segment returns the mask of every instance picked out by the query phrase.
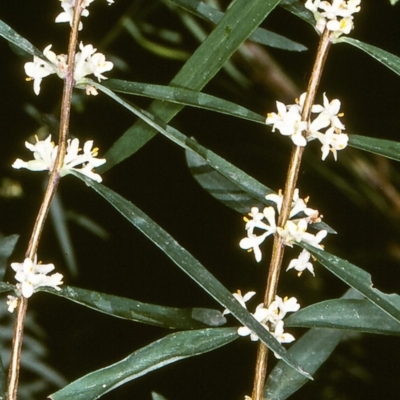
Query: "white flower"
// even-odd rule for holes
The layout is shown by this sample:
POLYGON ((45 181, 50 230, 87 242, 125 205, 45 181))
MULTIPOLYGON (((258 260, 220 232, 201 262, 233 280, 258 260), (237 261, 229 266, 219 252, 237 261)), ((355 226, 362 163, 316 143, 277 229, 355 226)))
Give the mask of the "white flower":
POLYGON ((303 249, 298 258, 296 259, 292 259, 289 264, 287 271, 293 268, 298 271, 299 271, 298 276, 300 276, 304 270, 308 270, 315 276, 313 267, 311 262, 309 262, 311 255, 309 252, 303 249))
MULTIPOLYGON (((61 2, 61 7, 62 7, 64 11, 57 16, 55 22, 58 23, 63 22, 67 22, 72 26, 74 11, 76 0, 60 0, 61 2)), ((86 9, 84 9, 81 14, 82 17, 86 17, 89 15, 89 11, 86 9)), ((79 22, 78 30, 82 30, 83 26, 82 22, 79 22)))
MULTIPOLYGON (((57 72, 56 66, 51 63, 49 63, 34 55, 34 61, 25 63, 24 67, 26 75, 29 77, 25 79, 29 81, 32 80, 34 81, 34 91, 37 96, 40 92, 40 85, 43 78, 48 76, 57 72)), ((52 56, 54 53, 50 51, 52 45, 48 45, 44 50, 44 55, 51 61, 55 60, 52 56)))
POLYGON ((328 155, 330 151, 332 152, 335 160, 337 160, 337 150, 342 150, 347 146, 348 142, 348 135, 344 133, 336 133, 335 129, 331 126, 324 134, 317 132, 313 135, 321 142, 322 146, 321 148, 322 154, 322 160, 325 160, 328 155))
MULTIPOLYGON (((268 320, 269 310, 263 307, 265 306, 262 303, 258 305, 254 314, 252 314, 255 319, 263 325, 265 329, 269 330, 266 324, 264 322, 268 320)), ((251 331, 248 327, 244 326, 238 328, 238 334, 241 336, 246 336, 250 335, 250 339, 253 341, 257 341, 258 340, 258 336, 251 331)))
POLYGON ((307 0, 304 6, 313 13, 316 21, 316 28, 321 34, 325 28, 332 32, 331 36, 333 40, 344 34, 348 34, 353 28, 353 14, 360 11, 360 6, 361 0, 331 0, 333 2, 317 0, 307 0))
POLYGON ((290 136, 294 144, 298 146, 304 146, 308 143, 306 139, 303 135, 303 131, 307 130, 307 123, 301 119, 300 109, 298 105, 286 106, 284 104, 277 101, 278 114, 274 113, 270 113, 267 115, 266 122, 267 125, 273 125, 273 130, 278 129, 282 135, 286 136, 290 136))
MULTIPOLYGON (((87 141, 84 145, 83 150, 83 154, 78 154, 82 151, 79 147, 79 139, 76 138, 72 140, 68 139, 66 152, 63 165, 59 172, 61 177, 71 173, 73 171, 80 173, 98 182, 102 181, 101 176, 93 172, 92 169, 105 163, 106 159, 100 159, 96 158, 98 154, 98 148, 92 149, 93 145, 93 141, 87 141), (75 167, 82 164, 80 169, 75 167)), ((42 171, 46 170, 51 171, 54 166, 58 148, 51 140, 51 134, 45 140, 41 141, 36 138, 37 142, 33 145, 28 142, 25 142, 26 147, 33 152, 34 159, 26 162, 18 158, 11 166, 16 169, 25 168, 34 171, 42 171)))
POLYGON ((345 126, 341 122, 338 117, 344 115, 339 113, 341 102, 337 99, 333 99, 330 103, 324 92, 323 97, 324 106, 318 105, 313 105, 313 112, 319 113, 318 117, 311 123, 310 128, 311 131, 318 131, 323 128, 331 126, 337 129, 345 129, 345 126))
POLYGON ((6 303, 8 306, 8 310, 11 314, 14 311, 18 304, 18 297, 12 296, 13 295, 8 295, 7 297, 8 299, 6 303))
POLYGON ((276 295, 274 300, 268 308, 270 312, 269 320, 275 325, 281 320, 285 317, 288 312, 295 312, 299 310, 300 306, 295 297, 288 298, 286 295, 283 299, 277 295, 276 295))
POLYGON ((321 245, 319 244, 322 239, 326 237, 328 231, 324 230, 319 231, 316 235, 306 232, 308 225, 307 219, 303 219, 293 220, 288 220, 283 228, 278 227, 277 230, 278 234, 282 237, 285 245, 292 247, 293 243, 298 242, 296 243, 304 242, 309 244, 314 247, 318 248, 323 249, 321 245))
MULTIPOLYGON (((244 304, 254 296, 257 293, 253 291, 247 292, 243 297, 240 290, 236 291, 238 292, 232 294, 235 298, 240 304, 243 307, 247 309, 246 304, 244 304)), ((231 312, 227 309, 225 309, 222 314, 223 315, 231 314, 229 313, 231 312)))
POLYGON ((260 248, 259 249, 260 244, 264 241, 266 237, 270 235, 273 232, 265 232, 265 233, 259 236, 252 234, 248 233, 248 237, 243 238, 240 242, 239 245, 241 248, 246 250, 253 251, 257 262, 260 262, 262 258, 262 254, 260 248))
POLYGON ((17 288, 21 295, 27 298, 31 297, 37 288, 43 286, 49 286, 54 288, 57 290, 61 290, 58 286, 62 284, 62 275, 58 273, 53 274, 49 276, 46 275, 55 268, 53 264, 38 264, 36 261, 36 254, 33 261, 29 258, 26 258, 23 263, 12 263, 11 266, 16 273, 14 278, 18 281, 17 288))
MULTIPOLYGON (((109 71, 113 68, 113 62, 107 61, 102 53, 96 53, 96 49, 91 44, 85 45, 81 42, 79 46, 81 51, 76 53, 74 64, 74 74, 75 84, 79 86, 79 81, 87 75, 94 74, 99 80, 107 78, 102 73, 109 71)), ((35 56, 33 62, 26 63, 24 67, 25 71, 28 76, 27 80, 34 80, 34 92, 38 95, 40 91, 40 84, 43 78, 51 74, 56 73, 61 78, 65 78, 67 71, 67 56, 62 54, 58 55, 51 51, 50 52, 51 44, 44 49, 43 54, 50 62, 49 63, 35 56)), ((88 94, 98 94, 94 88, 90 87, 86 89, 88 94)))

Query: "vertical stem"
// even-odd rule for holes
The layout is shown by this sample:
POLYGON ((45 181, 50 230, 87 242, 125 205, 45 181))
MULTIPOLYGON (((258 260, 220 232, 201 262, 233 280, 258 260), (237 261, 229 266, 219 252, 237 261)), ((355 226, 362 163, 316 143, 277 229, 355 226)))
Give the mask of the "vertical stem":
MULTIPOLYGON (((37 252, 40 239, 52 200, 56 192, 60 178, 59 172, 63 165, 67 144, 67 139, 68 135, 72 93, 74 85, 74 64, 78 33, 79 22, 83 9, 80 3, 75 6, 74 16, 69 40, 68 53, 68 66, 66 74, 64 78, 64 84, 62 98, 59 135, 58 150, 54 165, 50 175, 47 187, 34 226, 25 256, 33 260, 37 252)), ((24 326, 28 302, 28 299, 21 295, 18 301, 18 305, 16 309, 16 317, 12 345, 8 378, 8 387, 6 397, 7 400, 17 400, 17 394, 19 375, 22 343, 24 326)))
MULTIPOLYGON (((320 81, 330 45, 330 31, 325 30, 321 36, 315 62, 307 89, 307 93, 302 112, 302 121, 309 121, 311 110, 320 81)), ((282 205, 277 226, 284 227, 289 217, 293 196, 297 183, 304 147, 295 146, 292 151, 291 157, 288 169, 284 191, 282 205)), ((284 253, 284 247, 282 239, 279 235, 275 234, 270 265, 268 274, 266 290, 264 300, 264 306, 267 307, 272 303, 276 295, 278 282, 284 253)), ((258 348, 255 370, 255 376, 253 385, 252 400, 264 400, 264 387, 265 383, 269 348, 260 342, 258 348)), ((308 132, 304 132, 306 137, 308 132)))

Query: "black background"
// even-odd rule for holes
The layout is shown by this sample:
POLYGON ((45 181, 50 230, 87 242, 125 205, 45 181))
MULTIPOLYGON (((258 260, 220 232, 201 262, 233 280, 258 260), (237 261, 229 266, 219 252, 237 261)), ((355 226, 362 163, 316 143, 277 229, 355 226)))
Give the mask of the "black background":
MULTIPOLYGON (((169 232, 231 290, 256 290, 258 298, 252 304, 261 301, 266 271, 239 247, 238 242, 244 234, 242 217, 216 201, 198 186, 187 170, 183 150, 159 135, 133 156, 103 175, 103 183, 129 199, 169 232)), ((73 177, 66 177, 59 188, 64 207, 87 215, 109 231, 110 238, 104 241, 71 222, 70 228, 79 264, 79 276, 74 278, 67 271, 50 223, 45 227, 38 257, 45 262, 54 262, 65 277, 66 284, 123 296, 146 302, 181 307, 220 307, 106 203, 73 177)), ((19 180, 26 194, 20 199, 0 199, 0 231, 5 235, 16 233, 22 235, 12 261, 22 260, 41 198, 44 174, 13 170, 10 166, 17 157, 26 159, 30 156, 22 144, 39 126, 22 108, 31 103, 41 112, 56 113, 63 84, 53 76, 43 80, 40 97, 35 96, 31 82, 25 82, 23 61, 12 52, 5 40, 0 40, 0 89, 0 176, 19 180)), ((311 195, 310 206, 321 211, 326 221, 340 233, 325 240, 327 250, 357 264, 372 274, 375 286, 386 292, 399 292, 399 261, 392 249, 397 249, 400 223, 391 203, 387 203, 387 212, 379 212, 367 198, 360 204, 320 174, 313 161, 304 162, 299 183, 302 195, 311 195)), ((39 294, 30 300, 31 309, 47 333, 46 342, 50 350, 49 361, 69 381, 119 360, 131 352, 166 335, 166 330, 112 318, 46 294, 39 294)), ((396 75, 355 48, 342 44, 331 49, 320 91, 341 99, 347 133, 398 140, 400 84, 396 75)), ((251 391, 255 345, 243 339, 212 353, 183 361, 154 372, 106 395, 104 399, 150 399, 152 389, 171 399, 241 399, 251 391)), ((397 399, 399 391, 398 338, 360 335, 344 341, 311 383, 292 398, 300 399, 397 399)), ((275 190, 283 186, 290 149, 287 143, 261 126, 209 112, 186 108, 172 124, 275 190)), ((65 52, 68 36, 67 25, 52 23, 60 10, 59 1, 1 0, 0 18, 40 49, 51 43, 56 53, 65 52)), ((82 140, 94 139, 102 155, 136 119, 103 96, 86 98, 84 112, 73 111, 70 129, 82 140)), ((113 69, 107 77, 153 83, 168 84, 183 63, 158 57, 135 43, 127 33, 123 33, 103 52, 123 58, 129 67, 124 71, 113 69)), ((302 54, 267 49, 304 92, 319 39, 311 27, 279 8, 262 25, 305 44, 310 50, 302 54)), ((363 0, 361 13, 356 16, 353 37, 400 55, 400 8, 382 0, 363 0)), ((303 306, 341 295, 347 287, 316 264, 316 279, 306 273, 299 279, 292 273, 283 274, 279 293, 296 297, 303 306)), ((104 0, 91 5, 89 18, 85 18, 81 39, 102 51, 101 42, 127 9, 136 7, 134 16, 150 6, 148 2, 118 0, 109 8, 104 0)), ((255 84, 243 89, 222 71, 204 90, 264 114, 275 109, 275 97, 265 88, 255 84)), ((156 26, 173 29, 182 34, 184 51, 193 52, 198 45, 174 14, 154 0, 154 9, 142 17, 156 26)), ((330 158, 324 163, 351 186, 359 187, 351 173, 354 150, 348 158, 339 152, 337 164, 330 158)), ((396 189, 398 166, 391 162, 384 165, 396 189)), ((372 188, 386 202, 379 184, 372 188)), ((150 102, 145 99, 134 99, 143 108, 150 102)), ((310 146, 310 152, 318 156, 318 145, 310 146)), ((376 166, 380 161, 370 156, 368 162, 376 166)), ((298 338, 303 331, 291 330, 298 338)), ((269 259, 264 249, 264 261, 269 259)))

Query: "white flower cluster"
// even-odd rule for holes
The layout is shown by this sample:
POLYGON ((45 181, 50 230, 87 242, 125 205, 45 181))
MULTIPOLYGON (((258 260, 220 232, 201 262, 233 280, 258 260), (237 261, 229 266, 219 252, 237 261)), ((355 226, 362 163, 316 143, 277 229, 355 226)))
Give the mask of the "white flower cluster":
MULTIPOLYGON (((67 57, 65 54, 57 55, 50 50, 52 46, 51 44, 44 49, 43 54, 50 62, 45 61, 34 55, 34 61, 26 63, 24 66, 28 81, 34 80, 34 91, 37 96, 40 92, 40 85, 43 78, 55 73, 61 78, 65 77, 67 69, 67 57)), ((94 74, 99 80, 107 78, 101 74, 113 68, 113 62, 107 61, 102 53, 96 53, 96 49, 91 44, 85 46, 81 41, 79 47, 81 51, 76 53, 75 58, 74 79, 77 85, 81 79, 87 75, 94 74)), ((88 94, 98 94, 92 86, 86 90, 88 94)))
MULTIPOLYGON (((60 290, 59 285, 63 284, 63 275, 59 273, 56 273, 49 276, 47 274, 55 268, 53 264, 43 264, 37 263, 37 258, 35 254, 34 261, 27 257, 23 263, 11 263, 12 269, 16 272, 15 279, 19 282, 16 286, 18 296, 23 296, 26 298, 30 298, 37 288, 44 286, 52 287, 57 290, 60 290)), ((19 299, 13 296, 8 296, 8 311, 13 312, 19 299)))
POLYGON ((312 106, 312 113, 318 115, 311 123, 301 120, 301 115, 304 103, 307 93, 303 93, 294 105, 285 105, 278 101, 276 102, 278 113, 268 113, 266 120, 266 125, 272 125, 272 131, 279 130, 282 135, 286 136, 290 136, 294 144, 298 146, 305 146, 307 142, 317 139, 322 145, 321 149, 322 153, 322 160, 325 160, 331 150, 335 159, 337 159, 337 150, 342 150, 347 146, 348 140, 348 135, 342 132, 345 127, 338 118, 344 115, 339 112, 341 103, 337 98, 329 102, 324 92, 323 99, 323 106, 316 104, 312 106))
MULTIPOLYGON (((275 296, 275 299, 268 308, 265 308, 263 303, 259 304, 256 308, 255 312, 252 314, 254 318, 264 326, 267 330, 271 332, 276 339, 281 343, 290 343, 296 339, 290 334, 284 332, 284 324, 283 319, 288 312, 294 312, 299 310, 300 306, 295 297, 287 298, 286 296, 283 300, 280 296, 275 296)), ((240 291, 232 294, 240 304, 245 308, 247 308, 245 303, 254 296, 255 292, 249 292, 242 296, 240 291)), ((238 334, 241 336, 246 336, 250 335, 250 339, 256 342, 259 338, 247 327, 243 326, 238 328, 238 334)), ((222 313, 225 315, 230 313, 227 309, 222 313)), ((277 354, 274 355, 279 358, 277 354)))
MULTIPOLYGON (((307 207, 308 198, 304 200, 300 198, 298 189, 296 189, 293 198, 289 218, 284 227, 277 227, 275 219, 276 215, 274 207, 265 207, 262 213, 257 207, 253 207, 249 215, 251 219, 245 217, 247 237, 243 238, 239 244, 241 248, 254 252, 256 261, 260 262, 262 258, 262 253, 259 247, 266 238, 273 234, 278 234, 282 238, 285 245, 292 247, 293 243, 305 242, 314 247, 322 249, 320 243, 327 234, 327 230, 320 230, 315 235, 307 232, 308 225, 322 221, 318 211, 307 207), (255 230, 263 232, 258 235, 255 230)), ((299 275, 306 269, 314 274, 312 265, 309 261, 311 255, 304 249, 299 257, 290 262, 288 269, 294 268, 299 271, 299 275)), ((284 195, 280 194, 270 194, 266 196, 266 199, 275 203, 278 211, 280 212, 284 195)))
MULTIPOLYGON (((74 8, 77 0, 65 0, 60 0, 62 9, 65 10, 57 16, 55 22, 58 23, 63 22, 67 22, 72 25, 73 16, 74 12, 74 8)), ((87 8, 94 0, 79 0, 77 1, 81 1, 81 7, 85 9, 83 11, 80 16, 86 17, 90 14, 87 8)), ((114 0, 107 0, 108 4, 110 5, 114 3, 114 0)), ((79 24, 79 30, 83 29, 82 21, 79 24)))
MULTIPOLYGON (((79 139, 76 138, 72 139, 68 139, 66 152, 64 160, 64 164, 59 172, 61 177, 71 173, 71 171, 75 171, 84 175, 98 182, 102 181, 101 176, 91 170, 105 163, 106 159, 100 159, 96 158, 98 154, 98 148, 92 148, 93 144, 91 140, 86 142, 83 147, 83 154, 78 154, 82 149, 79 148, 79 139), (83 166, 80 168, 75 168, 79 165, 83 166)), ((36 143, 32 144, 25 141, 25 145, 33 154, 34 159, 26 162, 18 158, 11 166, 16 169, 25 168, 34 171, 42 171, 47 170, 52 171, 57 153, 58 145, 51 141, 51 134, 44 140, 39 140, 36 136, 36 143)))
POLYGON ((335 39, 344 34, 349 34, 353 27, 353 14, 360 11, 360 6, 361 0, 332 0, 331 2, 318 0, 307 0, 304 6, 313 13, 316 21, 316 28, 321 34, 325 29, 325 28, 332 32, 332 38, 335 39))

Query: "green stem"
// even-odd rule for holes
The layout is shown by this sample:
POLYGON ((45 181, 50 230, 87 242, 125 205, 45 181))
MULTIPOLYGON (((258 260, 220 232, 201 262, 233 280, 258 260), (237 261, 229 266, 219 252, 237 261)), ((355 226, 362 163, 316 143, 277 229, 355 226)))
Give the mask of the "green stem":
MULTIPOLYGON (((307 93, 302 112, 302 121, 309 121, 312 106, 314 102, 331 42, 330 39, 330 32, 326 29, 320 39, 315 62, 307 89, 307 93)), ((304 147, 294 146, 292 152, 287 174, 282 204, 277 226, 284 227, 289 217, 292 201, 298 178, 304 147)), ((268 274, 266 290, 264 300, 264 306, 268 307, 275 299, 284 253, 284 245, 280 236, 275 233, 270 265, 268 274)), ((264 388, 266 376, 268 355, 268 349, 263 343, 259 343, 255 368, 255 376, 253 386, 252 400, 264 400, 264 388)), ((308 133, 304 132, 306 138, 308 133)))

